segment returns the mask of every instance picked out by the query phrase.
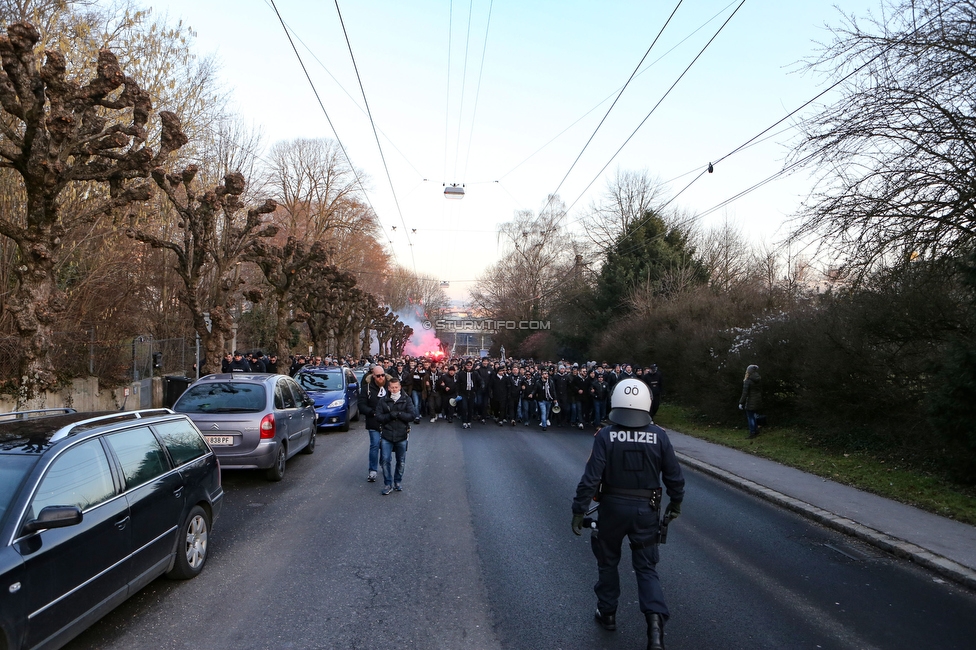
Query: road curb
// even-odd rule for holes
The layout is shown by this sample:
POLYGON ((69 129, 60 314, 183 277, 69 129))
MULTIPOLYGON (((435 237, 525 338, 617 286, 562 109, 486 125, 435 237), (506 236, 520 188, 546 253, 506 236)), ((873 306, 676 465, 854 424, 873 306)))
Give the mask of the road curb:
POLYGON ((824 525, 859 539, 900 558, 910 560, 970 589, 976 590, 976 571, 933 552, 906 541, 881 532, 847 518, 840 516, 737 475, 677 451, 678 459, 685 465, 730 484, 749 493, 774 503, 824 525))

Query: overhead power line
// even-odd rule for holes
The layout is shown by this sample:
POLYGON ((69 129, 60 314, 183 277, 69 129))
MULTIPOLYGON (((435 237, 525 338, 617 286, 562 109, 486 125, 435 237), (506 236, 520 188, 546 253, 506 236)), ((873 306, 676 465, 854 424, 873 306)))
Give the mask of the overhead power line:
POLYGON ((460 137, 462 124, 465 91, 466 83, 466 73, 470 40, 470 33, 472 20, 473 4, 474 0, 470 0, 468 21, 465 44, 465 51, 464 60, 462 68, 461 93, 458 115, 458 124, 456 140, 456 146, 453 175, 456 182, 457 180, 457 171, 460 143, 460 137))
MULTIPOLYGON (((783 117, 776 121, 729 152, 701 169, 696 177, 656 210, 662 211, 708 172, 709 167, 713 168, 721 162, 751 146, 770 131, 795 115, 847 81, 871 65, 895 45, 892 44, 836 81, 783 117)), ((717 205, 686 221, 683 225, 689 225, 694 221, 722 208, 756 190, 785 174, 790 173, 814 156, 816 152, 788 165, 779 171, 717 205)), ((636 222, 635 229, 647 221, 650 216, 636 222)), ((619 252, 626 253, 636 249, 636 246, 632 246, 619 252)), ((916 32, 926 25, 916 28, 916 32)), ((681 176, 686 176, 689 172, 681 176)))
POLYGON ((485 35, 477 86, 471 125, 471 129, 469 133, 468 146, 462 178, 466 178, 471 149, 475 123, 480 95, 480 89, 483 73, 492 13, 493 4, 493 0, 491 0, 489 6, 485 35))
POLYGON ((335 0, 335 5, 340 22, 360 88, 363 96, 364 102, 370 122, 393 197, 401 222, 404 228, 404 235, 407 240, 409 248, 414 271, 416 274, 416 265, 412 242, 408 233, 407 228, 388 166, 385 157, 375 123, 371 112, 362 81, 356 62, 346 28, 344 24, 338 2, 338 0, 335 0))
POLYGON ((544 212, 552 202, 562 186, 605 121, 630 83, 638 72, 649 54, 680 7, 684 0, 678 0, 677 4, 655 37, 645 53, 631 74, 602 118, 554 191, 550 193, 546 205, 541 212, 544 212))
POLYGON ((450 97, 451 58, 453 26, 453 0, 449 4, 449 21, 448 38, 446 92, 445 125, 444 148, 444 158, 443 177, 446 182, 447 174, 447 167, 449 144, 450 97))
MULTIPOLYGON (((622 88, 617 88, 575 121, 569 125, 527 157, 499 177, 499 181, 509 175, 547 147, 615 95, 622 88)), ((734 0, 721 9, 656 59, 638 72, 636 76, 642 75, 701 30, 739 0, 734 0)))
MULTIPOLYGON (((358 171, 352 161, 326 109, 318 91, 292 38, 291 34, 273 0, 269 0, 284 31, 291 47, 298 61, 318 103, 352 171, 367 203, 377 219, 381 221, 378 213, 373 206, 365 189, 358 171)), ((399 265, 395 249, 390 245, 395 260, 399 265)))
POLYGON ((606 169, 642 127, 704 53, 729 23, 746 1, 742 0, 739 4, 684 70, 653 107, 639 124, 585 188, 573 203, 566 210, 566 214, 584 196, 589 189, 600 177, 606 169))

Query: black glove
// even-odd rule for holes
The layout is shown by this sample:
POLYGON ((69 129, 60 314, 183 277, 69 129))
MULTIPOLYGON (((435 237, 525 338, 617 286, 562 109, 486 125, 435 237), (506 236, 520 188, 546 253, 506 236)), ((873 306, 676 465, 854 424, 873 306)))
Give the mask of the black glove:
POLYGON ((574 512, 572 519, 572 530, 575 535, 580 536, 582 531, 583 525, 584 514, 575 514, 574 512))
POLYGON ((676 519, 680 515, 681 511, 681 502, 670 501, 666 508, 665 512, 665 516, 669 521, 676 519))

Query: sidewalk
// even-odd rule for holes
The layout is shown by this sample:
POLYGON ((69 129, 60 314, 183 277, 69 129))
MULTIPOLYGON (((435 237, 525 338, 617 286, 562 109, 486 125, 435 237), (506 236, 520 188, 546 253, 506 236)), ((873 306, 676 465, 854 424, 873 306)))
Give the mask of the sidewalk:
POLYGON ((681 462, 688 467, 701 471, 835 529, 854 536, 900 557, 911 560, 969 588, 976 589, 976 527, 952 520, 743 452, 669 430, 669 436, 681 462))

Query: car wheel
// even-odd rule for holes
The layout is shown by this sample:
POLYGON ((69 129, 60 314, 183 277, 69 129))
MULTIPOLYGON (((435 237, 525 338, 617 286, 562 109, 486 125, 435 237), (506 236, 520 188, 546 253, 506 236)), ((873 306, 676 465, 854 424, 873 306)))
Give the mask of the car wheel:
POLYGON ((312 454, 314 451, 316 443, 316 434, 315 427, 313 427, 309 441, 305 447, 303 448, 301 453, 306 454, 312 454))
POLYGON ((350 429, 350 423, 349 410, 347 409, 344 422, 339 429, 342 432, 348 432, 350 429))
POLYGON ((284 445, 279 445, 278 452, 273 465, 265 471, 267 480, 274 482, 282 481, 285 471, 286 459, 287 459, 284 445))
POLYGON ((203 569, 208 556, 208 540, 210 525, 210 520, 205 510, 199 506, 194 506, 186 517, 180 530, 180 537, 173 569, 166 574, 168 578, 182 580, 191 579, 198 575, 203 569))
POLYGON ((360 420, 360 413, 357 407, 355 418, 354 416, 350 421, 357 422, 360 420))

